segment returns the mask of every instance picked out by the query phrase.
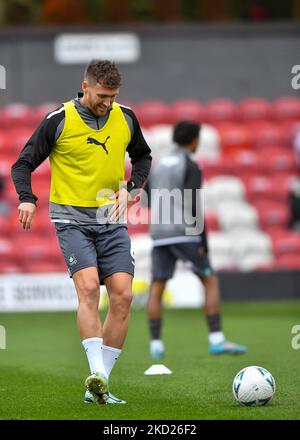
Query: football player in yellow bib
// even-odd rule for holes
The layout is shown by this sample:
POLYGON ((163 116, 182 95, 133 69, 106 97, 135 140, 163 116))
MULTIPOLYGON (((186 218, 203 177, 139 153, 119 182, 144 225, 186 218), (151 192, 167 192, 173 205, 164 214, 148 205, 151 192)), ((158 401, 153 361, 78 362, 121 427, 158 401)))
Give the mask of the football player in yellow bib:
POLYGON ((81 91, 76 98, 64 103, 56 110, 48 114, 26 144, 12 169, 12 175, 20 201, 18 209, 19 220, 26 231, 31 228, 36 209, 37 196, 31 192, 31 174, 48 156, 51 168, 51 183, 49 205, 50 217, 55 226, 60 246, 76 288, 79 303, 77 318, 78 329, 89 363, 91 374, 86 380, 85 402, 108 403, 126 403, 110 394, 108 386, 109 375, 121 352, 127 332, 132 296, 132 280, 134 273, 134 260, 126 225, 121 220, 128 204, 132 200, 131 191, 142 187, 149 173, 151 162, 151 151, 144 139, 137 119, 133 111, 115 101, 121 85, 121 76, 115 64, 109 61, 93 60, 87 65, 81 91), (106 285, 109 297, 109 308, 105 321, 101 323, 98 310, 100 297, 100 281, 106 285), (127 150, 133 167, 130 179, 125 186, 125 154, 127 150))

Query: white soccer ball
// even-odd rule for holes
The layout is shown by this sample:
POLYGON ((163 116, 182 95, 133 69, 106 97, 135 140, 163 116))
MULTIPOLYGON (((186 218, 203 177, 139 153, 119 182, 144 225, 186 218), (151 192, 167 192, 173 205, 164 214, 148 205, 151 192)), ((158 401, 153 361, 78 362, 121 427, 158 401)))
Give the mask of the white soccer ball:
POLYGON ((232 389, 234 397, 241 405, 250 406, 260 406, 265 405, 272 399, 276 389, 276 386, 274 378, 270 372, 263 367, 255 366, 250 366, 244 368, 238 372, 233 381, 232 389))

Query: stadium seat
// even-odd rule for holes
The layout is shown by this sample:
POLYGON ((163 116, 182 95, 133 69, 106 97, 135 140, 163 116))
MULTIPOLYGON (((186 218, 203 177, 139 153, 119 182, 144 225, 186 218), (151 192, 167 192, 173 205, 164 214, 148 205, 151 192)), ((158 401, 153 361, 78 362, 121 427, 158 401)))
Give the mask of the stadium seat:
POLYGON ((142 206, 139 203, 135 203, 134 205, 129 208, 128 213, 127 223, 128 231, 130 235, 141 233, 147 233, 149 230, 150 217, 150 213, 149 209, 142 206))
POLYGON ((297 254, 289 254, 280 256, 276 261, 276 265, 277 269, 282 269, 299 270, 300 268, 300 257, 299 253, 295 253, 297 254))
POLYGON ((35 260, 33 261, 31 260, 27 261, 24 261, 21 267, 22 271, 22 272, 29 273, 47 273, 66 272, 67 274, 67 266, 65 262, 61 263, 63 264, 59 264, 52 262, 43 261, 35 260))
POLYGON ((34 107, 33 112, 34 117, 36 126, 40 124, 40 122, 44 119, 46 115, 54 111, 60 107, 60 103, 56 102, 46 102, 41 104, 34 107))
POLYGON ((280 257, 281 255, 290 254, 294 253, 294 254, 298 253, 300 256, 300 235, 293 231, 282 231, 281 236, 278 232, 277 234, 273 236, 273 247, 274 253, 276 257, 280 257))
POLYGON ((268 254, 261 254, 257 254, 247 255, 241 259, 238 266, 240 270, 247 271, 268 270, 273 269, 274 267, 274 260, 272 256, 268 254))
POLYGON ((1 129, 0 130, 0 157, 4 154, 10 154, 12 149, 11 150, 12 141, 11 143, 11 138, 8 131, 3 128, 1 129))
POLYGON ((203 175, 206 180, 210 180, 215 177, 218 177, 222 175, 229 175, 233 174, 234 170, 234 165, 232 160, 228 158, 221 156, 212 156, 198 157, 198 155, 195 159, 199 164, 202 169, 203 175))
POLYGON ((20 273, 22 271, 22 267, 20 265, 13 261, 0 261, 0 274, 3 275, 20 273))
POLYGON ((272 201, 282 201, 287 202, 290 189, 296 177, 291 174, 281 173, 270 176, 260 175, 248 177, 243 179, 246 187, 247 198, 250 202, 255 203, 259 200, 272 201))
POLYGON ((0 237, 2 238, 6 238, 10 236, 13 232, 13 227, 10 216, 0 216, 0 237))
POLYGON ((243 182, 239 178, 232 176, 219 176, 211 179, 208 184, 210 186, 209 191, 209 195, 212 199, 212 203, 211 205, 216 207, 216 210, 221 202, 228 201, 243 201, 245 196, 245 188, 243 182))
POLYGON ((150 275, 149 270, 151 262, 151 257, 152 241, 149 234, 137 234, 132 236, 132 249, 134 253, 135 257, 135 277, 140 278, 145 280, 149 280, 150 275))
POLYGON ((217 127, 219 132, 222 151, 226 156, 234 157, 238 152, 245 150, 251 150, 251 142, 250 133, 248 129, 245 125, 236 123, 228 123, 222 124, 217 127))
POLYGON ((10 176, 11 174, 11 166, 13 165, 15 158, 15 156, 7 154, 1 154, 0 159, 0 176, 5 176, 3 177, 10 176))
POLYGON ((202 104, 197 101, 193 100, 177 100, 169 107, 171 120, 171 123, 174 124, 181 120, 188 120, 199 123, 203 123, 207 119, 206 112, 206 107, 202 104))
POLYGON ((259 230, 244 228, 239 228, 230 232, 230 238, 232 241, 232 247, 235 257, 238 261, 245 256, 262 254, 261 255, 272 255, 272 241, 268 234, 264 233, 259 230))
POLYGON ((295 97, 283 97, 276 99, 273 103, 273 114, 275 119, 279 121, 288 120, 300 120, 300 99, 295 97))
POLYGON ((15 255, 15 250, 13 244, 11 240, 7 238, 0 238, 0 261, 3 262, 10 262, 14 261, 15 255))
POLYGON ((262 229, 266 229, 272 227, 270 226, 283 227, 281 228, 287 227, 290 217, 290 211, 286 203, 272 202, 268 202, 264 200, 260 200, 255 205, 259 215, 259 221, 262 229))
POLYGON ((167 124, 171 123, 170 109, 164 102, 157 100, 150 101, 146 101, 137 106, 136 109, 137 116, 141 125, 142 126, 147 128, 157 124, 167 124))
POLYGON ((217 207, 218 216, 220 225, 223 230, 228 232, 237 229, 243 228, 254 229, 258 229, 258 215, 256 209, 248 203, 240 201, 234 201, 230 200, 221 202, 217 207))
POLYGON ((230 100, 219 98, 221 99, 216 99, 208 101, 206 105, 207 117, 207 121, 210 123, 215 124, 219 122, 223 122, 225 121, 229 122, 233 122, 237 120, 238 112, 238 108, 237 104, 230 100))
POLYGON ((256 174, 263 173, 265 169, 264 163, 261 159, 260 155, 253 151, 242 151, 237 153, 233 159, 234 172, 244 180, 248 176, 252 176, 256 174))
POLYGON ((262 98, 252 97, 254 98, 249 98, 244 100, 240 102, 239 107, 239 114, 240 118, 243 122, 256 121, 264 121, 269 120, 272 116, 272 107, 270 103, 266 100, 262 98))
POLYGON ((210 232, 208 235, 208 245, 210 253, 212 265, 217 270, 228 270, 233 269, 236 265, 233 256, 232 245, 232 241, 227 233, 221 232, 210 232))
POLYGON ((270 174, 282 172, 289 173, 295 173, 297 168, 295 157, 293 151, 284 150, 280 150, 276 149, 264 152, 261 154, 262 160, 264 160, 267 172, 272 173, 270 174))
POLYGON ((260 149, 269 145, 280 145, 284 144, 284 138, 281 126, 277 124, 269 122, 265 123, 258 123, 256 122, 248 125, 251 135, 251 143, 258 151, 262 151, 260 149))
POLYGON ((39 261, 52 262, 56 263, 61 257, 61 252, 59 249, 58 240, 47 240, 35 234, 33 229, 32 231, 26 231, 26 234, 19 235, 14 239, 13 243, 15 251, 16 259, 18 262, 22 263, 22 261, 39 261))
POLYGON ((15 103, 9 104, 4 106, 1 110, 0 127, 7 129, 18 127, 35 127, 35 121, 33 117, 33 109, 29 106, 25 104, 21 103, 15 103))
POLYGON ((211 252, 210 257, 210 261, 212 265, 213 269, 219 272, 227 272, 236 271, 238 268, 234 260, 225 255, 219 255, 211 252))
POLYGON ((198 147, 194 155, 196 160, 203 158, 217 157, 221 154, 220 141, 220 137, 217 129, 211 125, 207 124, 202 124, 201 129, 198 147))
POLYGON ((33 134, 33 130, 32 128, 24 127, 19 127, 17 126, 12 128, 8 131, 9 137, 9 138, 8 142, 10 146, 10 151, 15 154, 15 160, 16 160, 21 151, 32 135, 33 134))
POLYGON ((205 210, 205 226, 207 231, 210 232, 218 231, 220 230, 218 218, 217 213, 214 211, 209 210, 205 210))
POLYGON ((145 138, 151 147, 153 159, 157 159, 169 153, 175 146, 172 140, 172 136, 173 128, 171 125, 157 125, 147 130, 145 134, 145 138))

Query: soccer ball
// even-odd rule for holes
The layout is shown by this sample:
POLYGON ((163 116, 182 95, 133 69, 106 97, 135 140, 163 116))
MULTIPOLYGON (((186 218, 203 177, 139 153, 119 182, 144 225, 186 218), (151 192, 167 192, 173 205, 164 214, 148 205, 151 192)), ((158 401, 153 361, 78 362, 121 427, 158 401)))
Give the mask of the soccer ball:
POLYGON ((273 397, 276 387, 275 381, 271 373, 264 368, 257 366, 249 366, 238 372, 233 381, 232 389, 234 397, 241 405, 250 406, 259 406, 266 405, 273 397))

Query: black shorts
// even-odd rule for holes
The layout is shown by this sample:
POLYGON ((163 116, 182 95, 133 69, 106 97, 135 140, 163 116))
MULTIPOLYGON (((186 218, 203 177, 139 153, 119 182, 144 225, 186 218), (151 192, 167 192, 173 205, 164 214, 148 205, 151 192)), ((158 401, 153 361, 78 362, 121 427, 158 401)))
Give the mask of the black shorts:
POLYGON ((105 225, 81 225, 66 223, 55 223, 55 227, 60 246, 67 265, 70 278, 77 271, 89 267, 97 267, 102 285, 105 278, 117 272, 126 272, 134 276, 134 269, 135 263, 133 253, 131 249, 131 243, 126 226, 109 224, 105 225))
POLYGON ((152 280, 167 280, 172 278, 175 269, 176 261, 179 260, 183 261, 188 268, 197 275, 201 277, 207 277, 213 275, 214 273, 210 263, 209 257, 200 255, 199 250, 200 248, 199 243, 179 243, 170 245, 154 246, 152 250, 152 280))

